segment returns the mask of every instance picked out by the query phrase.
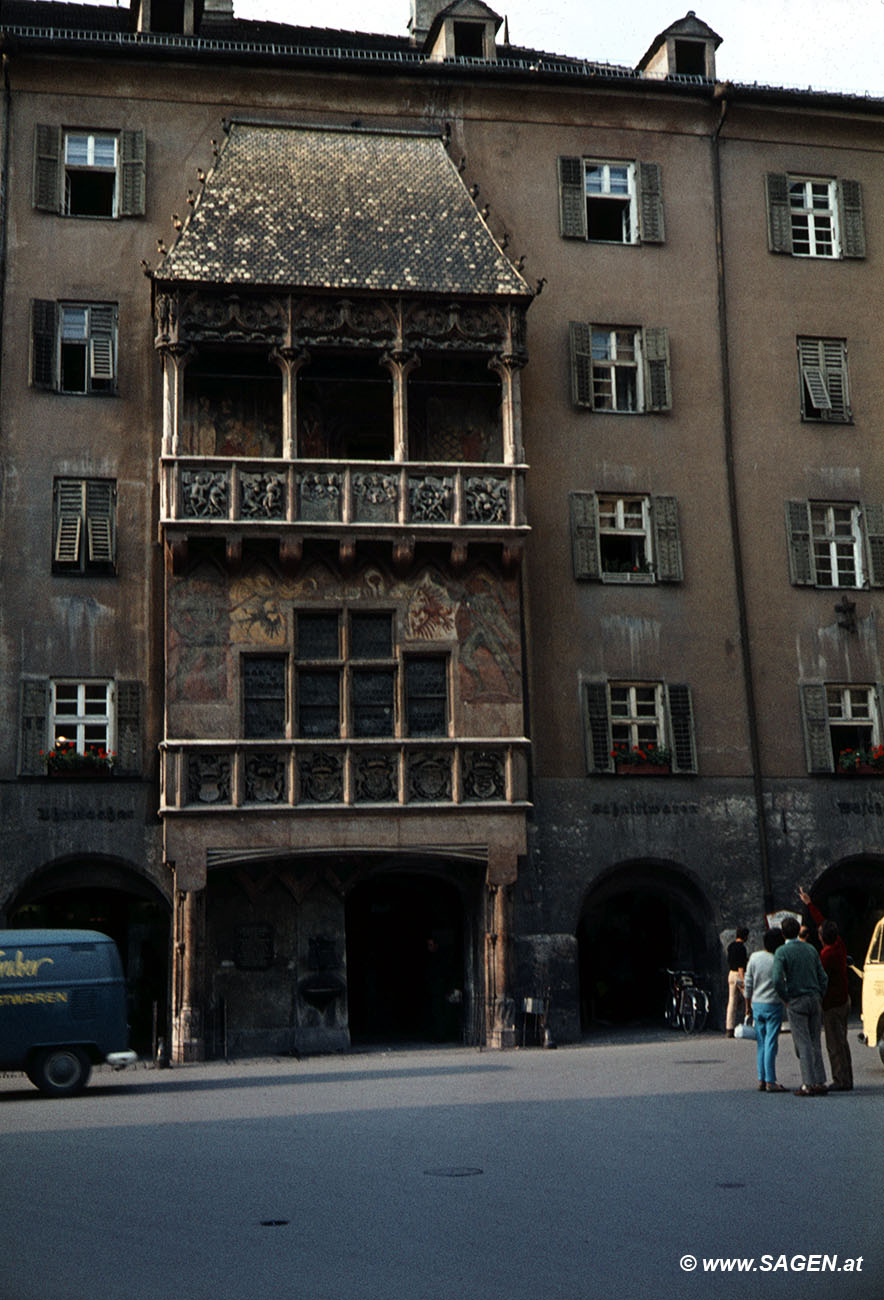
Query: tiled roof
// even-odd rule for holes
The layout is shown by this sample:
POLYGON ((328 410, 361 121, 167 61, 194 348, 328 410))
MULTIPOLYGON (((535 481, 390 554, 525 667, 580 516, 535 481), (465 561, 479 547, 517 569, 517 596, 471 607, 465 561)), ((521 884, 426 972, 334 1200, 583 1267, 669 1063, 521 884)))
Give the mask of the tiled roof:
POLYGON ((235 122, 187 224, 156 272, 156 279, 264 286, 458 295, 526 295, 532 292, 493 239, 438 136, 369 130, 264 126, 235 122))

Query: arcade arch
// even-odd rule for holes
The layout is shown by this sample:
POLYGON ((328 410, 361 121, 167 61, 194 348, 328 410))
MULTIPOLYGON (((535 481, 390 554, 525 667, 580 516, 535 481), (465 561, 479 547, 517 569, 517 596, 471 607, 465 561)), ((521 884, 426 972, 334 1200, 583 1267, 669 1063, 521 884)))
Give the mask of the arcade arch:
POLYGON ((671 863, 643 860, 618 865, 596 881, 586 895, 577 927, 581 1020, 583 1030, 599 1024, 621 1025, 644 1022, 662 1024, 666 987, 666 967, 691 969, 706 977, 714 996, 720 964, 720 953, 711 908, 702 891, 681 868, 671 863))

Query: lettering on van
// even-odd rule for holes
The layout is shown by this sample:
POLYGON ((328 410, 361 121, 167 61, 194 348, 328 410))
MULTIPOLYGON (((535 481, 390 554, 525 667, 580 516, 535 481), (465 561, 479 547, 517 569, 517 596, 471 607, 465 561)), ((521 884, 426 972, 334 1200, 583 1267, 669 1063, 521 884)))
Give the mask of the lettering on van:
POLYGON ((3 960, 6 956, 5 950, 0 949, 0 978, 20 978, 35 977, 43 964, 54 964, 54 960, 48 956, 38 959, 25 959, 22 952, 19 948, 14 960, 9 959, 3 960))
POLYGON ((17 993, 0 994, 0 1007, 14 1005, 29 1005, 55 1003, 68 1003, 68 992, 61 990, 47 990, 45 991, 28 991, 17 993))

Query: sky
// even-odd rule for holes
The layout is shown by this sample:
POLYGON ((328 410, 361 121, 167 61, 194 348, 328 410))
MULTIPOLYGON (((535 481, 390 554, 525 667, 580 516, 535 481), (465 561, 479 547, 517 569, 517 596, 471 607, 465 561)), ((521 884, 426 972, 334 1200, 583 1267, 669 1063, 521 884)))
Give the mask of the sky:
MULTIPOLYGON (((884 0, 693 0, 697 15, 724 38, 717 54, 717 74, 721 80, 805 89, 830 90, 884 97, 884 0)), ((634 67, 658 33, 686 14, 688 0, 538 0, 486 0, 496 12, 508 19, 511 43, 570 56, 634 67)), ((237 18, 267 18, 296 25, 406 35, 411 0, 340 0, 320 6, 305 0, 233 0, 237 18)))
MULTIPOLYGON (((511 43, 604 62, 635 66, 658 33, 685 15, 689 7, 724 39, 717 53, 717 74, 721 79, 747 83, 845 91, 884 97, 884 0, 628 0, 627 4, 601 0, 486 0, 497 13, 508 18, 511 43)), ((341 29, 406 34, 411 0, 336 0, 333 5, 318 7, 303 0, 234 0, 236 16, 244 18, 268 17, 297 25, 326 25, 341 29)))

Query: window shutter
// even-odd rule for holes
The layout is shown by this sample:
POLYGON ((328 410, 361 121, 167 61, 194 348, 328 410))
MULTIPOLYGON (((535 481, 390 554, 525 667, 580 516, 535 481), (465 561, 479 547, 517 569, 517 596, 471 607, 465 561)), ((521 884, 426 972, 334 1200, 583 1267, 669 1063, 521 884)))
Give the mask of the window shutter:
POLYGON ((138 775, 141 771, 141 733, 142 725, 141 684, 136 681, 119 681, 116 685, 117 700, 116 715, 117 749, 116 770, 122 775, 138 775))
POLYGON ((114 538, 114 485, 111 481, 93 480, 87 481, 86 488, 87 561, 90 565, 105 566, 113 566, 115 558, 114 538))
POLYGON ((838 190, 842 237, 842 253, 845 258, 866 258, 866 248, 862 194, 862 186, 858 181, 842 180, 838 183, 838 190))
POLYGON ((697 767, 691 692, 689 686, 682 684, 676 685, 666 685, 666 702, 668 729, 671 740, 672 758, 672 769, 676 772, 697 772, 697 767))
POLYGON ((128 130, 121 133, 121 188, 119 210, 121 216, 135 216, 144 215, 146 204, 145 168, 146 151, 145 134, 140 130, 128 130))
POLYGON ((767 215, 769 250, 777 253, 792 254, 792 233, 789 200, 788 178, 785 174, 767 173, 766 178, 767 215))
POLYGON ((581 157, 558 157, 560 232, 563 237, 586 239, 587 235, 584 165, 581 157))
POLYGON ((92 306, 89 310, 89 318, 90 378, 102 380, 113 380, 115 376, 114 361, 114 320, 115 312, 113 306, 92 306))
POLYGON ((820 411, 831 411, 832 402, 827 384, 823 360, 822 339, 798 338, 799 365, 803 382, 805 383, 814 407, 820 411))
POLYGON ((58 213, 61 209, 61 173, 60 166, 61 144, 61 128, 53 126, 38 124, 35 129, 34 164, 33 181, 33 204, 36 209, 58 213))
POLYGON ((569 325, 572 392, 572 400, 575 405, 590 409, 593 408, 592 359, 591 350, 591 327, 587 324, 571 321, 569 325))
POLYGON ((849 404, 846 345, 843 340, 823 339, 820 343, 828 393, 830 399, 831 419, 847 422, 851 420, 852 414, 849 404))
POLYGON ((653 496, 652 501, 652 517, 654 536, 655 569, 657 580, 665 582, 679 582, 683 580, 683 569, 678 517, 677 498, 670 496, 653 496))
POLYGON ((608 690, 606 682, 591 682, 584 685, 585 693, 588 735, 587 758, 589 769, 593 771, 613 771, 611 732, 608 705, 608 690))
POLYGON ((601 579, 601 568, 598 544, 598 512, 595 494, 584 492, 571 492, 569 496, 573 570, 575 579, 581 580, 601 579))
POLYGON ((642 332, 642 346, 645 374, 645 409, 649 411, 669 411, 672 405, 670 371, 670 355, 668 329, 661 327, 647 327, 642 332))
POLYGON ((824 685, 804 685, 800 686, 800 691, 807 769, 811 773, 834 771, 834 762, 829 727, 826 691, 824 685))
POLYGON ((870 585, 874 587, 884 587, 884 504, 864 504, 862 508, 869 562, 870 585))
POLYGON ((24 775, 41 775, 45 770, 43 761, 40 756, 40 751, 45 749, 47 744, 48 680, 42 679, 27 679, 22 682, 21 705, 21 746, 19 768, 20 773, 24 775))
POLYGON ((79 480, 58 480, 55 486, 55 503, 56 525, 54 553, 54 563, 58 566, 79 566, 83 513, 83 483, 79 480))
POLYGON ((665 233, 662 194, 662 176, 660 164, 651 163, 640 163, 638 167, 639 191, 639 211, 640 235, 642 242, 653 243, 664 243, 665 233))
POLYGON ((811 542, 809 507, 807 501, 787 501, 786 506, 786 521, 789 555, 790 580, 793 585, 815 585, 816 579, 811 542))
POLYGON ((31 300, 31 332, 30 383, 37 387, 52 388, 56 387, 56 357, 57 305, 54 301, 42 300, 31 300))

